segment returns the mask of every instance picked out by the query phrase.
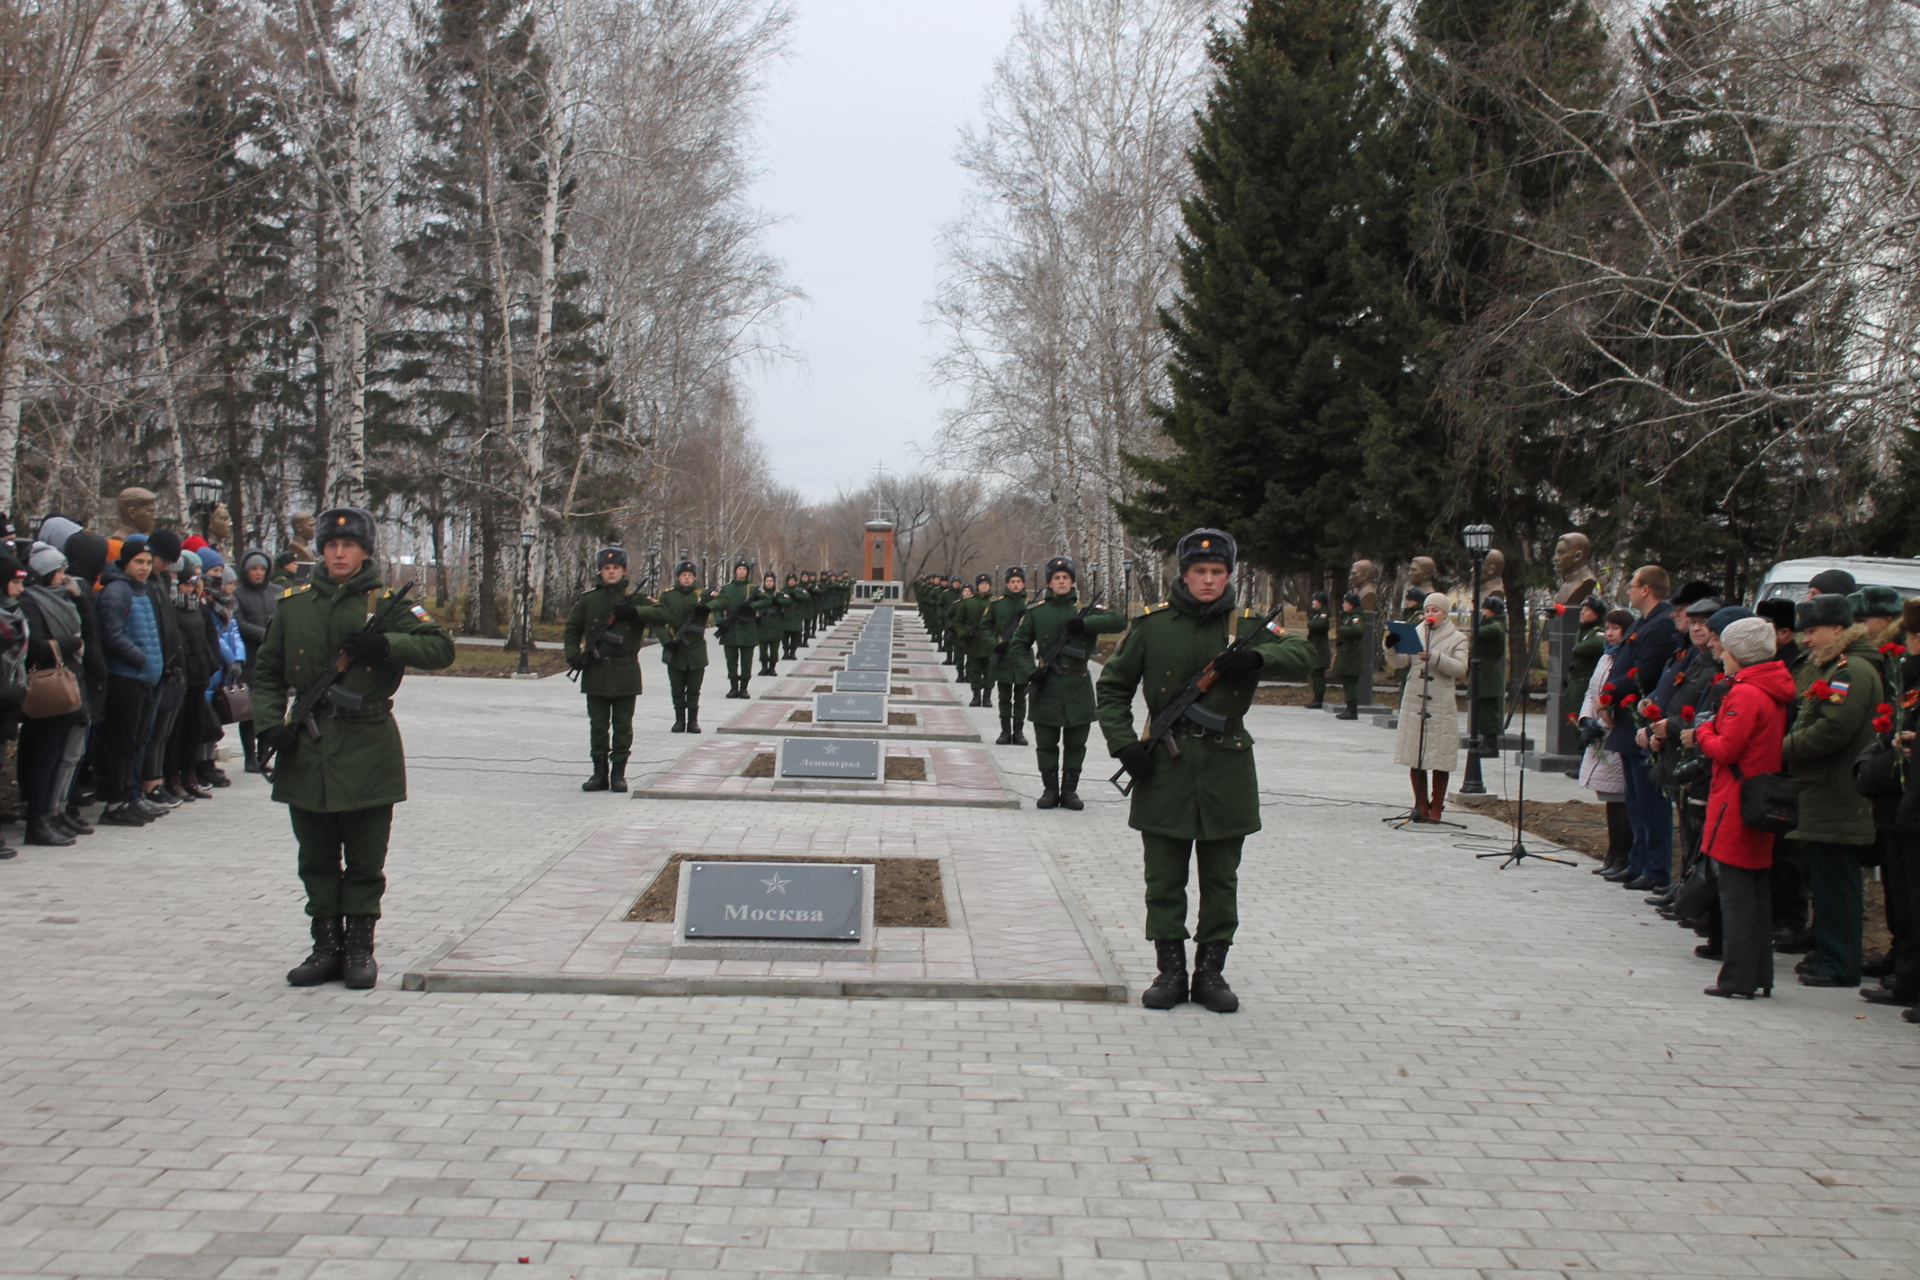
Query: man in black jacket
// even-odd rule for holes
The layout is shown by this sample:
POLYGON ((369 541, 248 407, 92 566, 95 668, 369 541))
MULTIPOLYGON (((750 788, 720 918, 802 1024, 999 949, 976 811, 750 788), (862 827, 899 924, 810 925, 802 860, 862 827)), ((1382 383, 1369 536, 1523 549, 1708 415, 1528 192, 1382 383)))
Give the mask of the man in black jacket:
POLYGON ((1633 707, 1654 687, 1659 675, 1681 642, 1669 602, 1670 580, 1664 568, 1646 565, 1635 572, 1628 588, 1629 603, 1641 615, 1616 656, 1611 677, 1613 700, 1612 723, 1604 748, 1618 753, 1621 759, 1628 818, 1635 838, 1628 868, 1634 874, 1623 882, 1627 888, 1640 892, 1665 887, 1671 880, 1672 848, 1672 808, 1650 777, 1644 753, 1635 740, 1637 727, 1633 707))
POLYGON ((143 796, 149 804, 169 809, 183 802, 164 788, 165 752, 186 699, 185 662, 178 610, 173 606, 178 584, 175 575, 182 554, 181 536, 173 529, 156 529, 146 543, 154 561, 154 570, 143 587, 152 605, 161 640, 164 672, 156 691, 140 776, 143 796))
MULTIPOLYGON (((241 558, 239 579, 234 594, 237 621, 245 647, 246 657, 242 678, 248 685, 252 684, 255 656, 264 639, 275 608, 287 589, 271 582, 273 562, 264 550, 251 549, 241 558)), ((253 720, 249 719, 235 725, 243 750, 245 772, 258 773, 253 720)))

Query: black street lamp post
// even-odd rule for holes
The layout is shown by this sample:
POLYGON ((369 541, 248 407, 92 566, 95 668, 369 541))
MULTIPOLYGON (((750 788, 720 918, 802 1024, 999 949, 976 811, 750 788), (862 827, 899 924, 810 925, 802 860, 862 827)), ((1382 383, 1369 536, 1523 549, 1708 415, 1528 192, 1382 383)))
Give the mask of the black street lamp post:
POLYGON ((1478 648, 1481 608, 1480 596, 1482 569, 1490 547, 1492 527, 1485 524, 1468 525, 1462 532, 1463 541, 1472 559, 1473 569, 1472 612, 1470 627, 1470 651, 1468 705, 1468 741, 1466 773, 1460 793, 1477 795, 1486 793, 1482 775, 1481 758, 1475 720, 1481 661, 1478 648))
POLYGON ((200 535, 204 538, 208 536, 211 516, 222 500, 224 493, 224 483, 219 479, 202 475, 190 479, 186 485, 190 516, 197 517, 200 535))

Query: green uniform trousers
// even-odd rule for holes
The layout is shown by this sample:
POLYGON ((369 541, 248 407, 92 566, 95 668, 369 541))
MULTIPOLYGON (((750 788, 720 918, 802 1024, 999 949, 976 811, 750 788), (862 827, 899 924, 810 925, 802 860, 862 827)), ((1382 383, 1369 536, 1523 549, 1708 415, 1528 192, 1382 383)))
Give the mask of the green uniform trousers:
POLYGON ((726 661, 727 670, 730 680, 750 679, 754 673, 754 647, 750 645, 744 646, 723 645, 726 661))
POLYGON ((673 707, 676 711, 697 710, 705 668, 682 670, 669 667, 668 674, 673 707))
POLYGON ((767 640, 761 642, 759 649, 761 664, 766 667, 772 668, 780 658, 780 642, 776 640, 767 640))
POLYGON ((379 917, 386 880, 384 873, 393 816, 392 804, 339 812, 322 812, 289 806, 289 817, 298 848, 298 873, 307 892, 307 912, 311 917, 360 916, 379 917))
POLYGON ((1314 701, 1324 701, 1327 688, 1327 676, 1325 668, 1310 672, 1310 689, 1314 701))
POLYGON ((1473 733, 1480 736, 1492 735, 1497 736, 1503 732, 1502 697, 1475 698, 1473 705, 1473 733))
POLYGON ((991 657, 986 657, 967 657, 966 681, 974 691, 979 692, 988 689, 991 683, 990 676, 991 657))
POLYGON ((1149 941, 1186 939, 1187 889, 1190 859, 1198 862, 1199 910, 1193 937, 1197 943, 1232 942, 1237 928, 1237 877, 1244 837, 1193 841, 1142 832, 1146 893, 1146 936, 1149 941))
POLYGON ((1038 767, 1043 771, 1059 768, 1069 772, 1079 772, 1083 766, 1091 724, 1061 727, 1036 722, 1033 727, 1038 767))
POLYGON ((1349 704, 1357 704, 1359 699, 1359 677, 1347 677, 1342 679, 1343 700, 1349 704))
POLYGON ((1868 847, 1816 841, 1801 841, 1801 847, 1807 855, 1816 948, 1814 958, 1821 973, 1852 986, 1860 983, 1863 946, 1863 875, 1859 854, 1868 847))
POLYGON ((1016 721, 1025 721, 1027 698, 1027 685, 1025 681, 1009 682, 998 682, 997 688, 999 713, 1004 718, 1010 718, 1016 721))
POLYGON ((589 718, 590 752, 595 757, 606 755, 615 763, 624 763, 630 756, 633 739, 633 721, 636 699, 634 695, 602 696, 588 694, 586 699, 589 718))

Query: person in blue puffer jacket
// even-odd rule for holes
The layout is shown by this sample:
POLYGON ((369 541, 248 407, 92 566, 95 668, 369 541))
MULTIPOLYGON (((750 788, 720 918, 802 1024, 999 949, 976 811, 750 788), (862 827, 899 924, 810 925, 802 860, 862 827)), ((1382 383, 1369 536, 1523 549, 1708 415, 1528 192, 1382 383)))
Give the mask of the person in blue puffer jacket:
POLYGON ((134 773, 145 750, 155 692, 165 669, 159 623, 145 585, 154 565, 144 538, 131 537, 123 544, 119 558, 103 570, 103 586, 97 601, 108 670, 105 735, 102 742, 98 786, 107 807, 98 820, 109 825, 142 826, 169 811, 143 799, 134 773))

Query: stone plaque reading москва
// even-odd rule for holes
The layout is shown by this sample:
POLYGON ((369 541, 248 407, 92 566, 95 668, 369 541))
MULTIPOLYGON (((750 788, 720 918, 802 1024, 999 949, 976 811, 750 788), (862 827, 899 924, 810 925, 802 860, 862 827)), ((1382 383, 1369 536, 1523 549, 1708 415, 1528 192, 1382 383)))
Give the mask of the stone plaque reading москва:
POLYGON ((882 746, 879 740, 782 738, 778 755, 777 776, 783 779, 836 779, 877 781, 881 779, 882 746))
POLYGON ((878 693, 833 693, 815 695, 813 715, 814 722, 848 722, 864 724, 885 724, 887 719, 886 695, 878 693))
POLYGON ((837 693, 874 693, 883 694, 889 692, 891 678, 889 672, 849 671, 834 672, 833 691, 837 693))
POLYGON ((681 864, 681 874, 689 877, 684 934, 687 938, 816 939, 860 939, 865 865, 688 861, 681 864))

